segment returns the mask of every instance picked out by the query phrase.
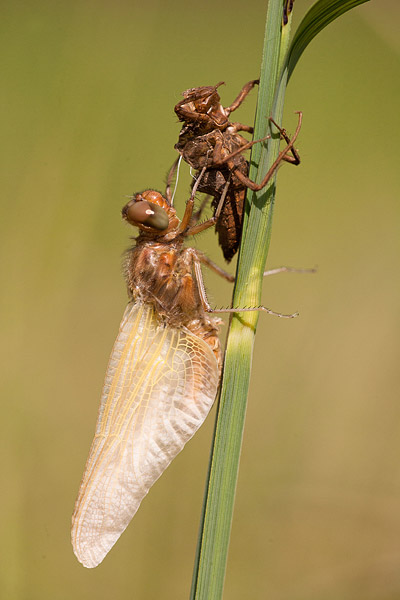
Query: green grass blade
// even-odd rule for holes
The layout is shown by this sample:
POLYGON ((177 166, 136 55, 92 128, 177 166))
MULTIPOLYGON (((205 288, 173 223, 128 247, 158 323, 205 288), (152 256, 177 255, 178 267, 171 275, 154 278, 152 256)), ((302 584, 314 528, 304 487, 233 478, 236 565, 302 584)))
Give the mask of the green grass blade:
POLYGON ((302 53, 315 36, 330 23, 349 10, 369 0, 318 0, 311 8, 304 17, 299 26, 292 41, 289 52, 288 63, 288 79, 289 79, 302 53))
MULTIPOLYGON (((191 598, 198 600, 219 600, 222 596, 233 511, 239 461, 244 424, 252 355, 252 351, 258 313, 245 313, 244 317, 236 316, 233 320, 230 332, 224 368, 224 382, 221 393, 214 444, 212 453, 210 475, 199 543, 200 545, 195 566, 191 598)), ((263 57, 261 73, 256 126, 256 137, 264 137, 269 127, 268 117, 271 113, 282 53, 281 44, 282 0, 270 0, 268 8, 263 57)), ((265 223, 260 234, 264 250, 259 253, 257 270, 261 276, 255 276, 255 270, 250 277, 248 271, 254 263, 254 250, 241 251, 240 262, 245 264, 241 271, 241 280, 247 290, 247 295, 236 294, 234 301, 237 307, 243 298, 244 306, 257 306, 260 300, 263 265, 265 261, 265 223)), ((261 143, 254 146, 255 157, 252 161, 262 161, 267 167, 270 159, 265 158, 266 150, 261 143)), ((280 140, 273 140, 267 147, 278 150, 280 140)), ((251 221, 258 227, 260 220, 257 215, 251 221)), ((236 285, 237 292, 244 287, 236 285)))

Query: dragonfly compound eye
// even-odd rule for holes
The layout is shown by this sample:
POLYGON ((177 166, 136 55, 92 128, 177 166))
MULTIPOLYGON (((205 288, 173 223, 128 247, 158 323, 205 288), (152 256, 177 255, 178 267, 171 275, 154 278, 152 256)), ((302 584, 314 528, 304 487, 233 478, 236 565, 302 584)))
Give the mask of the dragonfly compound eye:
POLYGON ((169 219, 165 210, 161 207, 151 202, 144 200, 137 201, 132 200, 122 209, 122 215, 130 224, 135 225, 141 224, 161 231, 167 229, 169 224, 169 219))

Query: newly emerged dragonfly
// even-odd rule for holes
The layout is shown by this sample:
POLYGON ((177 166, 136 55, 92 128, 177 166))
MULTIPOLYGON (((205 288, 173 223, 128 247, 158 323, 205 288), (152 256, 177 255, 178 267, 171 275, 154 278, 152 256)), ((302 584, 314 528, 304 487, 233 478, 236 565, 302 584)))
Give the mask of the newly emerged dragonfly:
MULTIPOLYGON (((72 519, 72 544, 78 560, 86 567, 95 567, 100 563, 126 528, 149 489, 204 421, 216 397, 221 369, 221 353, 218 331, 221 319, 210 316, 211 312, 237 312, 237 308, 212 311, 206 298, 201 272, 202 263, 224 276, 223 271, 198 250, 183 246, 185 239, 214 225, 219 214, 202 223, 194 222, 193 213, 195 186, 181 222, 169 200, 153 189, 136 194, 122 210, 123 219, 140 229, 135 246, 126 252, 125 274, 130 300, 124 314, 107 369, 95 434, 86 465, 72 519)), ((258 310, 273 312, 261 306, 258 310)))

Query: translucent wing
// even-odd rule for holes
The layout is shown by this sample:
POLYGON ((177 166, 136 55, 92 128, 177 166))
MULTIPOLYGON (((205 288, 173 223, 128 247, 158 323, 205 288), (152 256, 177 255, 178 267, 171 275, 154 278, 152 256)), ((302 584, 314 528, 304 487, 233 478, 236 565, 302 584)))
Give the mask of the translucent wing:
POLYGON ((138 303, 129 303, 126 309, 107 369, 95 435, 90 451, 72 518, 72 544, 78 560, 86 567, 95 567, 100 563, 130 522, 149 489, 204 421, 215 399, 218 383, 218 367, 214 354, 203 340, 184 329, 176 329, 160 326, 151 307, 138 303))

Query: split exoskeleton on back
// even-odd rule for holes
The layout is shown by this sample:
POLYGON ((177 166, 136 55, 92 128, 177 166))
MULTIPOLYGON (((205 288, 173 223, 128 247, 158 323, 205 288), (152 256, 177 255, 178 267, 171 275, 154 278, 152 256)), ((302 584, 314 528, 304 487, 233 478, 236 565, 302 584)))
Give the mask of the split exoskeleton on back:
MULTIPOLYGON (((301 124, 302 116, 299 112, 299 122, 296 132, 291 140, 284 129, 277 125, 273 119, 269 119, 287 144, 263 179, 259 184, 249 179, 249 164, 243 153, 257 143, 267 139, 248 141, 239 132, 253 133, 253 127, 239 122, 233 122, 229 120, 231 113, 238 109, 259 80, 253 80, 245 84, 232 104, 226 107, 221 104, 218 89, 224 82, 219 83, 214 86, 201 86, 183 91, 184 98, 175 107, 175 112, 183 124, 178 141, 175 147, 186 162, 197 171, 195 178, 199 175, 201 170, 206 167, 197 190, 213 197, 212 205, 216 211, 222 194, 225 190, 226 198, 216 225, 219 243, 226 261, 230 262, 239 247, 242 232, 244 204, 247 188, 258 191, 264 188, 282 160, 296 165, 300 163, 300 158, 294 146, 301 124)), ((176 162, 171 170, 175 168, 176 162)))

